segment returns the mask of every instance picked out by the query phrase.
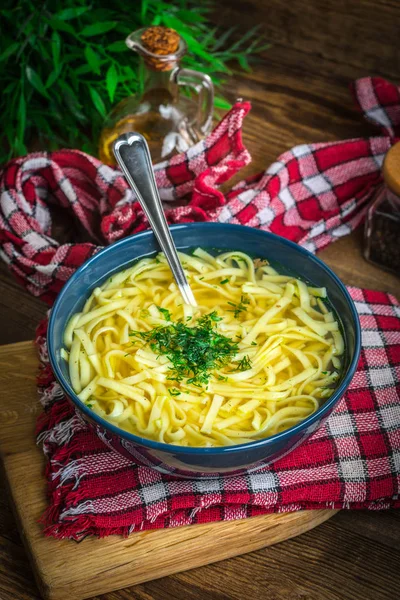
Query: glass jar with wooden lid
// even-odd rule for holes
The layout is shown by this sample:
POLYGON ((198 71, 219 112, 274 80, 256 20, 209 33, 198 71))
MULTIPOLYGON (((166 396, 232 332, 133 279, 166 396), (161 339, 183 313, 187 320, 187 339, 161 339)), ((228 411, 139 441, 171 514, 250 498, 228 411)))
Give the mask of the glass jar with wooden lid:
POLYGON ((384 182, 377 192, 368 211, 365 223, 365 238, 364 255, 367 260, 379 266, 400 276, 400 142, 396 142, 387 153, 383 165, 383 176, 384 182))

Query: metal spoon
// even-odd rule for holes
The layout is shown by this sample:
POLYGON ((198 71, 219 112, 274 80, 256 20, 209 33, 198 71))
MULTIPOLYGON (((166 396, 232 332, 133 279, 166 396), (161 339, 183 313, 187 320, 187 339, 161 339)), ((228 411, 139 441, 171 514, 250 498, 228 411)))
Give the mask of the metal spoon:
POLYGON ((117 161, 127 181, 134 192, 148 220, 161 248, 165 255, 185 304, 197 306, 193 293, 188 283, 166 220, 156 184, 149 150, 146 140, 142 135, 133 132, 120 135, 114 143, 113 150, 117 161))

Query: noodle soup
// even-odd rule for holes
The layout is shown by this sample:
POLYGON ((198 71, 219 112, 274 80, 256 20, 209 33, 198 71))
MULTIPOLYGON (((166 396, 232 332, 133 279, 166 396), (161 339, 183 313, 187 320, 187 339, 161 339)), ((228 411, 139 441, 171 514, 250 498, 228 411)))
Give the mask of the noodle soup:
POLYGON ((266 260, 254 259, 243 252, 231 251, 214 256, 199 247, 191 254, 179 254, 198 305, 194 307, 184 304, 163 254, 142 259, 132 266, 115 274, 93 291, 80 313, 73 315, 65 329, 63 357, 68 362, 71 384, 76 394, 92 411, 125 431, 156 441, 180 446, 213 447, 241 444, 270 436, 290 428, 313 414, 333 392, 341 372, 344 343, 338 321, 327 303, 325 288, 316 288, 289 274, 278 273, 266 260))

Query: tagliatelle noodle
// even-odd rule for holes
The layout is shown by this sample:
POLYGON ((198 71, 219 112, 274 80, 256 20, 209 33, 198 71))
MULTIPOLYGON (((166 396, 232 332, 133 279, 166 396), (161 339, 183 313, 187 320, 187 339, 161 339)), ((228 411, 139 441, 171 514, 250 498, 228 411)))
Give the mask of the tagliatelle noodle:
POLYGON ((192 254, 179 254, 199 307, 195 308, 184 304, 163 254, 141 260, 129 268, 115 274, 93 292, 81 312, 72 317, 66 327, 62 355, 68 362, 72 387, 82 402, 100 416, 128 432, 160 442, 188 446, 222 446, 249 442, 278 433, 299 423, 316 411, 324 400, 330 396, 339 377, 345 346, 338 322, 325 302, 326 290, 309 286, 293 276, 280 274, 265 261, 253 258, 241 252, 226 252, 214 257, 200 247, 192 254), (203 316, 215 314, 214 330, 235 344, 235 352, 227 362, 215 365, 202 384, 185 375, 178 381, 167 348, 160 354, 145 337, 153 332, 179 323, 198 328, 203 316))

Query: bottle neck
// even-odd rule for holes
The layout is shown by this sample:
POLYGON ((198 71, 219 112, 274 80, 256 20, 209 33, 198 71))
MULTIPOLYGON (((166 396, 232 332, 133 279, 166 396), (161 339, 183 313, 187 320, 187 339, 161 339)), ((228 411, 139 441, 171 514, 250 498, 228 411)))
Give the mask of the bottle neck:
POLYGON ((163 89, 171 91, 171 74, 174 68, 178 65, 177 61, 165 64, 165 68, 163 70, 154 68, 150 65, 141 56, 140 63, 140 68, 143 79, 144 88, 144 93, 156 89, 163 89))

